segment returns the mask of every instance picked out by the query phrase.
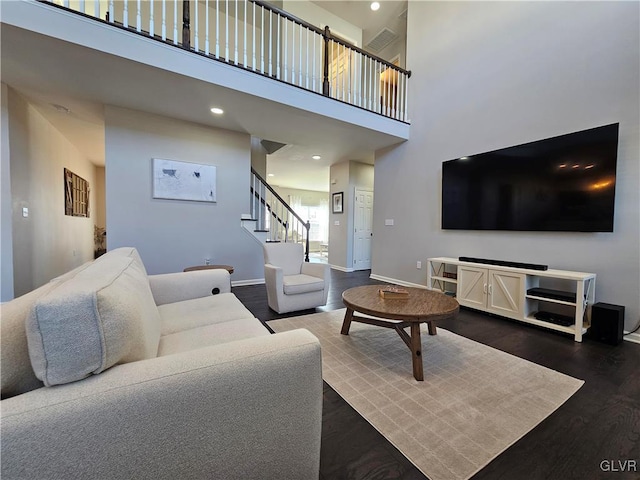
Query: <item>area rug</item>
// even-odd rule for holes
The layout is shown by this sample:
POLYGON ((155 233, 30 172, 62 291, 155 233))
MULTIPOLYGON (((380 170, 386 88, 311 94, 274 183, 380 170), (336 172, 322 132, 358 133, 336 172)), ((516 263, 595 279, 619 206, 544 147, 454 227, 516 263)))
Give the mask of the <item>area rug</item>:
POLYGON ((552 413, 577 391, 584 382, 465 338, 440 328, 436 336, 428 336, 425 324, 422 338, 425 381, 419 383, 413 377, 410 351, 394 330, 353 322, 348 336, 340 335, 345 309, 333 311, 272 321, 268 324, 276 333, 304 327, 320 339, 324 380, 431 480, 468 479, 552 413))

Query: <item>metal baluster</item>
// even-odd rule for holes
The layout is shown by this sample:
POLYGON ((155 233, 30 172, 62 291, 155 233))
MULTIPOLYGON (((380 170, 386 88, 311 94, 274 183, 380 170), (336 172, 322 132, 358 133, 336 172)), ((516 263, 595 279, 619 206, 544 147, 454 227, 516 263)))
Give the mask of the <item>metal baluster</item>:
POLYGON ((141 24, 142 26, 141 17, 141 0, 137 0, 137 4, 136 21, 136 28, 137 32, 141 32, 141 24))
POLYGON ((161 32, 162 40, 166 42, 166 0, 162 0, 162 15, 161 28, 161 32))
POLYGON ((128 27, 128 0, 125 0, 123 6, 123 25, 124 27, 128 27))
POLYGON ((238 62, 238 0, 234 1, 235 9, 235 33, 234 54, 234 62, 237 66, 238 62))
POLYGON ((290 83, 295 85, 295 57, 296 59, 295 52, 295 23, 292 24, 291 47, 291 74, 290 83))
POLYGON ((288 20, 285 18, 283 18, 284 24, 284 75, 283 80, 287 82, 288 72, 288 20))
POLYGON ((115 15, 114 0, 110 0, 109 3, 108 19, 110 23, 114 23, 115 19, 115 15))
POLYGON ((302 44, 302 25, 299 25, 299 81, 298 86, 302 86, 303 75, 303 71, 302 56, 303 51, 302 44))
POLYGON ((261 6, 261 35, 260 42, 261 50, 261 54, 260 73, 264 73, 265 70, 264 65, 264 40, 265 36, 264 25, 264 8, 265 7, 261 6))
POLYGON ((277 24, 276 57, 276 78, 280 79, 281 77, 280 62, 280 29, 281 19, 279 14, 277 14, 277 24))
POLYGON ((243 64, 246 69, 247 67, 247 0, 244 0, 244 11, 243 34, 243 64))
POLYGON ((210 51, 210 46, 209 19, 209 0, 205 0, 205 55, 209 55, 210 51))
POLYGON ((195 23, 194 36, 194 43, 195 51, 199 53, 199 29, 198 14, 199 10, 198 5, 198 0, 194 0, 194 8, 195 12, 194 19, 195 23))
POLYGON ((226 3, 225 10, 225 61, 229 62, 229 0, 225 0, 226 3))
POLYGON ((255 11, 255 7, 256 7, 255 3, 252 3, 252 16, 253 18, 252 25, 252 68, 255 72, 256 68, 256 49, 255 40, 256 36, 255 27, 255 17, 256 19, 255 11))
POLYGON ((386 116, 390 116, 391 110, 391 83, 390 79, 391 75, 390 67, 387 67, 385 71, 385 76, 387 89, 385 114, 386 116))
POLYGON ((174 0, 174 36, 173 34, 174 39, 173 41, 174 45, 178 45, 178 10, 177 3, 178 5, 178 0, 174 0))
POLYGON ((317 37, 315 32, 313 32, 313 39, 312 41, 313 45, 313 49, 312 72, 312 89, 314 92, 317 91, 316 64, 317 60, 316 55, 317 37))
POLYGON ((342 96, 341 100, 345 102, 346 94, 346 86, 347 88, 346 79, 347 81, 346 75, 347 75, 346 71, 347 69, 345 64, 346 54, 346 49, 345 45, 342 45, 342 53, 341 57, 342 69, 342 96))
POLYGON ((101 18, 100 11, 100 2, 99 0, 95 0, 94 3, 94 16, 97 18, 101 18))
POLYGON ((309 29, 305 27, 306 37, 306 49, 305 56, 306 60, 305 73, 305 86, 308 91, 309 87, 309 56, 310 58, 309 51, 309 29))
POLYGON ((353 59, 353 54, 349 48, 348 51, 348 87, 348 103, 351 104, 352 102, 353 75, 355 74, 352 61, 353 59))
POLYGON ((219 0, 216 0, 216 11, 215 16, 216 18, 215 22, 216 38, 216 49, 215 54, 216 58, 219 58, 219 27, 219 0))
POLYGON ((271 78, 273 75, 273 52, 272 54, 273 46, 273 11, 269 9, 269 30, 268 34, 269 44, 269 69, 268 73, 271 78))
POLYGON ((251 206, 250 204, 251 212, 251 218, 253 219, 257 218, 255 216, 255 181, 256 177, 252 172, 251 177, 251 187, 252 187, 250 192, 251 200, 251 206))
POLYGON ((81 13, 85 13, 85 2, 84 0, 80 0, 78 9, 81 13))
POLYGON ((378 61, 374 61, 375 80, 374 81, 374 93, 375 95, 374 100, 376 103, 376 112, 382 113, 381 88, 380 90, 381 75, 380 70, 378 65, 378 61))
POLYGON ((399 73, 399 100, 397 110, 397 117, 395 117, 399 120, 403 120, 403 116, 404 112, 402 108, 404 104, 403 102, 404 96, 404 73, 399 73))

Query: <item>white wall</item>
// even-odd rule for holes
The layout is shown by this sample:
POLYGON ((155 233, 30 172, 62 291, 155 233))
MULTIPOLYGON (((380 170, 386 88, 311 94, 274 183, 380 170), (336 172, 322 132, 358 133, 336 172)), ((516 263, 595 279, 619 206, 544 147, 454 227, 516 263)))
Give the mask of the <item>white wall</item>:
POLYGON ((0 124, 1 135, 0 142, 0 236, 0 302, 10 301, 14 296, 13 275, 12 208, 11 185, 9 128, 8 89, 7 84, 1 83, 1 96, 0 107, 1 111, 0 124))
POLYGON ((416 261, 432 256, 470 256, 548 264, 553 268, 597 273, 596 300, 626 306, 626 329, 636 325, 640 316, 639 158, 640 154, 639 83, 640 58, 639 3, 628 2, 409 2, 407 66, 413 71, 410 87, 411 140, 403 145, 376 153, 373 274, 426 284, 426 270, 416 270, 416 261), (620 121, 620 128, 614 233, 472 232, 440 230, 442 161, 620 121), (384 227, 384 218, 396 218, 395 227, 384 227))
MULTIPOLYGON (((329 222, 329 263, 333 266, 348 271, 352 271, 354 263, 353 247, 354 239, 354 209, 355 189, 373 190, 374 184, 374 166, 355 161, 349 161, 331 165, 330 170, 330 194, 343 192, 343 214, 330 213, 329 222), (339 225, 334 224, 337 220, 339 225)), ((332 195, 329 201, 332 210, 332 195)), ((374 244, 378 241, 374 236, 374 244)))
POLYGON ((286 0, 282 2, 282 9, 291 14, 307 22, 320 28, 324 28, 327 24, 330 28, 331 32, 353 43, 358 47, 362 47, 362 29, 333 14, 314 3, 304 0, 286 0))
POLYGON ((107 227, 108 249, 124 246, 137 247, 150 274, 181 271, 187 266, 204 264, 205 258, 211 258, 211 263, 228 264, 235 266, 232 282, 264 278, 262 248, 240 224, 241 215, 249 212, 250 195, 249 191, 251 148, 249 135, 204 126, 136 111, 107 106, 105 112, 107 227), (217 203, 152 199, 152 158, 159 158, 217 165, 217 203))
POLYGON ((95 193, 96 200, 92 209, 93 214, 94 212, 94 224, 100 227, 104 228, 106 224, 105 185, 105 170, 104 166, 96 166, 94 175, 95 181, 92 188, 95 193))
MULTIPOLYGON (((75 217, 64 215, 64 167, 69 169, 89 182, 90 188, 95 184, 94 167, 58 130, 41 115, 37 109, 16 92, 8 88, 10 165, 11 173, 13 265, 14 273, 14 294, 18 296, 42 285, 55 277, 93 258, 94 247, 93 234, 94 218, 75 217), (30 210, 26 219, 22 214, 23 206, 30 210)), ((95 191, 91 189, 90 206, 95 204, 95 191)))

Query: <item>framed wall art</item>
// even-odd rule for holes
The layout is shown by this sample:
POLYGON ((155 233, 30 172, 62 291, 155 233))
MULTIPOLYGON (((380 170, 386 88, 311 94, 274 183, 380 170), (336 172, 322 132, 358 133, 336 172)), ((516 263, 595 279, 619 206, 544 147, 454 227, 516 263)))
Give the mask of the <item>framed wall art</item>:
POLYGON ((336 214, 337 213, 343 213, 343 192, 338 192, 340 193, 336 193, 332 194, 332 213, 336 214))
POLYGON ((216 166, 205 164, 200 164, 188 162, 154 158, 153 163, 153 198, 163 199, 197 201, 204 202, 216 202, 216 166))
POLYGON ((64 184, 65 206, 65 215, 85 217, 89 217, 89 199, 90 191, 89 184, 86 180, 72 172, 66 168, 64 168, 64 184))

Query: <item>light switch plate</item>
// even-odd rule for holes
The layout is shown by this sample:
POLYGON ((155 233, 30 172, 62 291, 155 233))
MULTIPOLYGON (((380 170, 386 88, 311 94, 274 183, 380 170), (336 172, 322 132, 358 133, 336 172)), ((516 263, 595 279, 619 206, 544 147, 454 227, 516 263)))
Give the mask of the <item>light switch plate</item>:
POLYGON ((393 226, 394 224, 394 219, 385 219, 385 226, 393 226))
POLYGON ((22 210, 22 216, 26 218, 27 217, 29 216, 29 211, 28 207, 23 207, 22 210))

